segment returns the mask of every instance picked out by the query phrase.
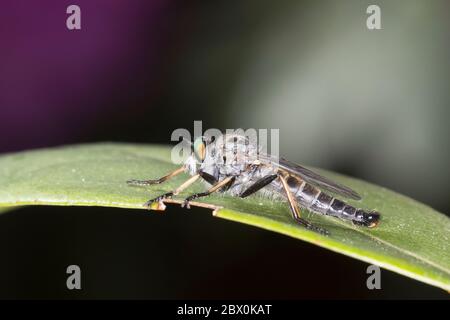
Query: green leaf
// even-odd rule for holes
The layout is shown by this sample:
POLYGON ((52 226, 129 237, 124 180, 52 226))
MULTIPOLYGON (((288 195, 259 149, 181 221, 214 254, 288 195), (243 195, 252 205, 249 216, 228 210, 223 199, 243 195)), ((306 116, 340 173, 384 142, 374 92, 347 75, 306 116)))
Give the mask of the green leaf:
MULTIPOLYGON (((215 216, 259 227, 313 243, 317 245, 385 268, 449 291, 450 287, 450 252, 449 247, 450 219, 429 207, 409 198, 372 184, 340 175, 322 171, 321 173, 358 191, 363 197, 363 201, 349 201, 356 206, 381 212, 383 219, 377 228, 369 229, 330 217, 305 213, 306 218, 330 231, 330 236, 325 236, 307 230, 293 221, 286 203, 255 196, 244 199, 215 194, 201 201, 213 208, 215 216)), ((0 156, 0 210, 6 210, 8 206, 38 205, 66 205, 101 206, 143 209, 144 202, 174 188, 186 179, 187 175, 180 175, 163 184, 143 188, 127 186, 126 180, 156 178, 176 168, 170 161, 170 148, 163 146, 153 146, 126 144, 91 144, 39 150, 0 156)), ((200 181, 176 199, 183 199, 185 195, 203 190, 204 186, 200 181)))

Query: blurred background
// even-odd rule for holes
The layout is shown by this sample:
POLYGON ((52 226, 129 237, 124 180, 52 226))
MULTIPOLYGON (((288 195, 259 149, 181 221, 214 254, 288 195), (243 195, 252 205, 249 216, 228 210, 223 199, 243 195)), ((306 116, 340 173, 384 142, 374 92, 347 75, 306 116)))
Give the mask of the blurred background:
MULTIPOLYGON (((18 0, 2 0, 0 14, 0 153, 67 144, 106 141, 169 143, 172 131, 177 128, 193 129, 193 120, 203 120, 203 128, 280 128, 281 154, 295 161, 344 173, 381 185, 410 196, 445 213, 449 212, 450 162, 449 133, 450 73, 449 2, 445 1, 324 1, 172 1, 44 0, 37 2, 18 0), (71 31, 66 28, 66 7, 76 3, 81 9, 81 30, 71 31), (366 9, 372 3, 381 7, 381 30, 368 30, 366 9)), ((0 216, 0 298, 432 298, 447 298, 445 292, 386 271, 382 270, 382 291, 369 291, 366 287, 366 264, 284 236, 211 217, 207 211, 193 208, 188 216, 178 207, 170 207, 164 216, 123 209, 38 207, 23 209, 0 216), (65 286, 65 268, 70 264, 79 264, 83 273, 83 291, 69 292, 65 286)))

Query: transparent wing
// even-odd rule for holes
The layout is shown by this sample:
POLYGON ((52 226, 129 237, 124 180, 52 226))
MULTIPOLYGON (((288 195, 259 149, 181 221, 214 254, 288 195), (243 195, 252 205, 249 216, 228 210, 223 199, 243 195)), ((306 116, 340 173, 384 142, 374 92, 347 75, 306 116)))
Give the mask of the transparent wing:
POLYGON ((281 169, 286 171, 293 175, 298 175, 302 179, 307 182, 319 188, 324 189, 329 191, 352 199, 359 200, 361 199, 361 196, 355 191, 343 185, 337 183, 310 170, 304 167, 297 164, 291 162, 281 157, 278 162, 273 160, 271 155, 263 155, 259 154, 260 158, 268 160, 272 163, 276 165, 281 169))

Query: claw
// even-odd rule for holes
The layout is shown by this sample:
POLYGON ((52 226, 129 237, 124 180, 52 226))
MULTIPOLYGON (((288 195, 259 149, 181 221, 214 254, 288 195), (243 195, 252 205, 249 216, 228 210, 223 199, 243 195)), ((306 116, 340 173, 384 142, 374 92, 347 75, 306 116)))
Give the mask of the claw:
POLYGON ((329 231, 326 230, 326 229, 316 226, 305 220, 300 218, 297 218, 296 221, 307 229, 318 233, 324 235, 329 235, 329 231))
POLYGON ((310 226, 306 228, 309 229, 313 231, 318 232, 320 234, 328 236, 330 234, 329 231, 323 228, 315 226, 316 225, 310 225, 310 226))
POLYGON ((153 203, 157 202, 161 202, 163 199, 155 198, 157 199, 153 199, 146 201, 148 202, 145 202, 143 206, 147 208, 150 208, 153 203))
POLYGON ((143 206, 148 208, 149 207, 155 202, 163 202, 165 199, 170 198, 173 196, 173 192, 169 192, 165 194, 164 194, 153 199, 149 200, 146 202, 145 202, 143 206))
POLYGON ((197 196, 196 195, 192 195, 192 196, 187 197, 184 201, 182 205, 182 207, 187 207, 185 208, 190 209, 190 201, 191 201, 197 198, 197 196))
POLYGON ((188 209, 190 209, 190 204, 188 199, 185 199, 181 206, 182 207, 184 208, 185 207, 188 209))
POLYGON ((149 208, 154 201, 152 200, 150 200, 146 202, 143 204, 144 207, 149 208))

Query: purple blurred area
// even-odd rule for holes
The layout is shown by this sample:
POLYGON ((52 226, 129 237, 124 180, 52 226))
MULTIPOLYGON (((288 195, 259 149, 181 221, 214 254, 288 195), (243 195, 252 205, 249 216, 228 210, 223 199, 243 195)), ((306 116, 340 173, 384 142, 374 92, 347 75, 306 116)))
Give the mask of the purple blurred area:
POLYGON ((158 88, 158 72, 161 62, 165 36, 170 26, 171 4, 167 1, 142 1, 79 0, 75 3, 81 7, 82 30, 70 30, 66 29, 67 8, 74 1, 36 1, 8 0, 1 3, 0 18, 0 138, 0 152, 20 150, 76 142, 95 124, 99 117, 106 117, 115 111, 111 108, 138 108, 132 105, 120 106, 109 103, 114 94, 140 84, 153 84, 152 88, 158 88))

